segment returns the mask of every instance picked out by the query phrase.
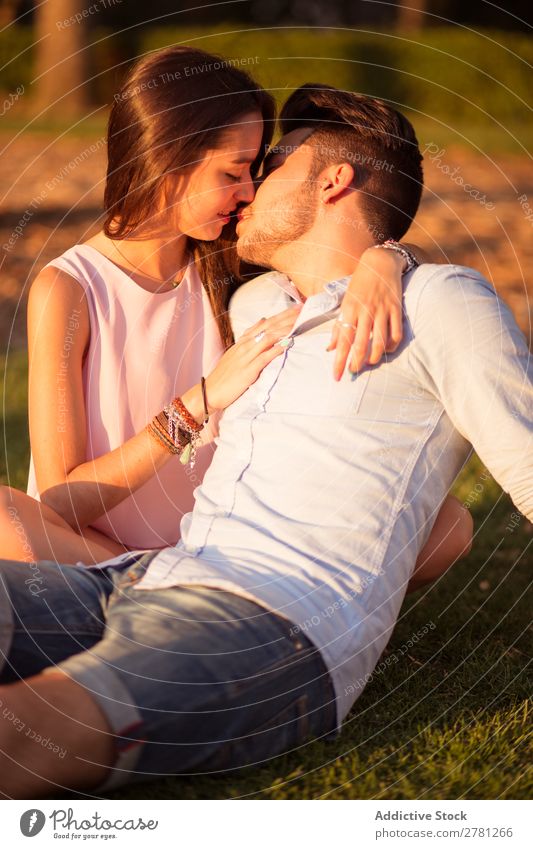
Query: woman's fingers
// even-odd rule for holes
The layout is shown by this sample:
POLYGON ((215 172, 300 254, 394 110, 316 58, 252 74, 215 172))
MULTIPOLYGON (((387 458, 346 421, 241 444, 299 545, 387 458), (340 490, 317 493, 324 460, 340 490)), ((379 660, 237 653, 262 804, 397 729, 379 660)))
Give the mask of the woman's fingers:
POLYGON ((262 318, 255 324, 244 332, 240 338, 241 340, 253 338, 261 332, 279 331, 281 335, 291 330, 303 305, 296 305, 268 318, 262 318))
POLYGON ((392 309, 389 318, 389 333, 386 350, 389 354, 395 351, 403 339, 403 321, 402 310, 400 306, 397 307, 392 309))
POLYGON ((260 355, 264 352, 275 346, 277 346, 281 352, 283 347, 277 345, 281 338, 283 338, 278 329, 264 333, 258 341, 253 340, 249 350, 251 357, 254 358, 260 355))
POLYGON ((336 349, 337 344, 339 337, 339 324, 336 320, 333 324, 333 327, 330 342, 326 350, 328 352, 336 349))
POLYGON ((240 342, 254 336, 262 330, 265 323, 266 323, 267 319, 263 317, 257 322, 242 333, 238 341, 240 342))
POLYGON ((291 307, 279 314, 270 318, 262 328, 267 332, 279 332, 280 336, 285 335, 291 331, 298 316, 301 310, 301 305, 295 307, 291 307))
POLYGON ((367 354, 371 337, 374 318, 366 314, 359 319, 353 342, 351 359, 349 368, 352 373, 356 373, 360 371, 366 363, 367 359, 367 354))
POLYGON ((345 366, 351 351, 355 336, 355 327, 345 327, 338 323, 338 328, 336 342, 334 365, 333 371, 335 380, 340 380, 344 372, 345 366))
POLYGON ((389 339, 389 324, 387 314, 380 314, 375 316, 372 332, 371 351, 367 362, 371 365, 375 365, 379 363, 383 356, 387 348, 387 344, 389 339))
POLYGON ((258 368, 258 373, 260 373, 265 367, 267 365, 277 357, 284 353, 285 349, 277 344, 275 344, 267 350, 263 352, 258 356, 256 361, 258 368))

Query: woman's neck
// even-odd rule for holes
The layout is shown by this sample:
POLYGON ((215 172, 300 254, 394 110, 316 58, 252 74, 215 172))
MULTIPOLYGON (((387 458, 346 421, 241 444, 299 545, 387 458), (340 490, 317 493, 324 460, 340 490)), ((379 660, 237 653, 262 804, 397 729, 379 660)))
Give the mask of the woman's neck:
POLYGON ((101 231, 87 242, 100 251, 116 264, 124 268, 146 289, 160 292, 175 287, 184 275, 189 257, 187 238, 184 234, 168 236, 137 233, 124 239, 110 239, 101 231))

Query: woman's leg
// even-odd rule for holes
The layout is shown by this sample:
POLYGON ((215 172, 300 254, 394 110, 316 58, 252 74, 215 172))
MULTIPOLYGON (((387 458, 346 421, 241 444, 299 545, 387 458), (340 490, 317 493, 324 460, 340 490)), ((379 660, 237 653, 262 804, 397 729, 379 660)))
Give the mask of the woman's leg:
POLYGON ((473 531, 473 521, 469 511, 453 496, 448 496, 444 502, 438 515, 428 540, 419 555, 412 578, 408 585, 407 592, 415 591, 424 585, 435 580, 443 574, 459 559, 467 555, 471 551, 473 531))
POLYGON ((6 486, 0 486, 0 558, 33 562, 40 560, 50 560, 62 563, 97 563, 124 552, 127 548, 94 529, 84 529, 83 535, 78 533, 58 514, 51 508, 22 492, 6 486))

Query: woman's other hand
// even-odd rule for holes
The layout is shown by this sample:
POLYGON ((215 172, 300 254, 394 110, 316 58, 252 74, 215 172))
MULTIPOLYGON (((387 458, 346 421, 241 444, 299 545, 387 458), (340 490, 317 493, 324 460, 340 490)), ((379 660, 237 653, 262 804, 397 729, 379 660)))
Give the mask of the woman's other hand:
POLYGON ((227 350, 214 370, 206 379, 206 390, 209 412, 221 411, 225 409, 245 392, 256 380, 266 365, 283 353, 284 349, 277 342, 291 332, 301 309, 301 305, 294 306, 270 318, 262 319, 246 331, 235 344, 227 350))

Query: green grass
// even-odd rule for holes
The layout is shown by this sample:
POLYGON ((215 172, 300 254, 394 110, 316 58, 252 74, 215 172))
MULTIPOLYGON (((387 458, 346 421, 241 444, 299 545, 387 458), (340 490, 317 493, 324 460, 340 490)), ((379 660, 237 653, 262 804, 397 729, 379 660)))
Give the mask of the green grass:
POLYGON ((0 411, 1 435, 0 481, 19 489, 26 489, 29 460, 29 439, 27 419, 27 357, 24 351, 16 350, 6 355, 0 355, 0 391, 1 407, 0 411))
MULTIPOLYGON (((456 495, 470 504, 477 528, 472 553, 434 586, 408 597, 384 657, 391 658, 384 672, 375 676, 353 708, 340 736, 335 742, 314 741, 261 767, 215 777, 188 777, 137 785, 111 794, 111 798, 228 798, 301 799, 320 798, 453 799, 530 798, 533 788, 531 770, 531 681, 527 666, 531 655, 531 625, 530 566, 533 561, 533 529, 486 474, 477 457, 471 460, 454 487, 456 495), (435 626, 406 652, 401 649, 411 636, 433 622, 435 626)), ((1 478, 17 486, 25 485, 28 451, 26 412, 25 356, 18 352, 8 358, 3 402, 8 411, 1 429, 9 451, 2 459, 1 478)), ((5 358, 0 371, 4 375, 5 358)))

